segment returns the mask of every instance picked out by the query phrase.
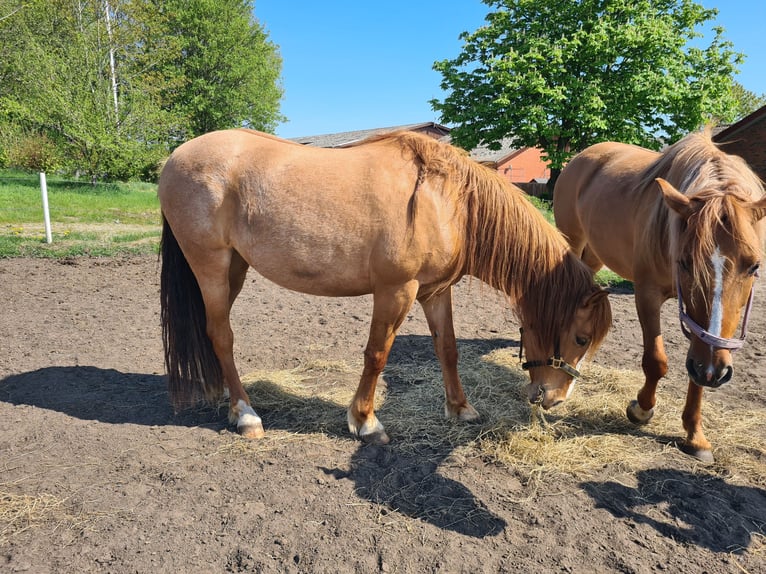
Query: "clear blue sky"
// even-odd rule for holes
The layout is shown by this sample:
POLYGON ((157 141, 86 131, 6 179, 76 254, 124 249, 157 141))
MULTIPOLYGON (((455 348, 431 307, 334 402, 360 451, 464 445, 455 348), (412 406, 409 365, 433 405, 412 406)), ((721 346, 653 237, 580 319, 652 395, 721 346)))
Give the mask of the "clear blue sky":
MULTIPOLYGON (((283 60, 282 81, 284 92, 281 111, 289 120, 277 127, 276 134, 287 138, 440 120, 428 103, 430 99, 445 97, 439 86, 441 75, 431 69, 434 61, 455 58, 463 47, 458 35, 464 31, 472 32, 482 25, 489 8, 478 0, 377 0, 255 0, 255 16, 264 27, 271 41, 278 46, 283 60)), ((747 56, 737 80, 747 89, 759 95, 766 93, 766 0, 701 0, 702 5, 720 9, 715 24, 725 27, 725 37, 733 42, 735 49, 747 56)))

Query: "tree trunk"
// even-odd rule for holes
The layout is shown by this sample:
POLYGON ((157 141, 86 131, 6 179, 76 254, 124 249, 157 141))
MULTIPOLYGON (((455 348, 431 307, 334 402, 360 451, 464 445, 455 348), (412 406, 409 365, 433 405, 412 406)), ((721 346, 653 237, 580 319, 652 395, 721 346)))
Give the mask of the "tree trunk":
POLYGON ((547 188, 547 192, 551 199, 553 199, 555 183, 559 176, 561 172, 561 168, 550 168, 550 175, 547 184, 546 183, 547 188))

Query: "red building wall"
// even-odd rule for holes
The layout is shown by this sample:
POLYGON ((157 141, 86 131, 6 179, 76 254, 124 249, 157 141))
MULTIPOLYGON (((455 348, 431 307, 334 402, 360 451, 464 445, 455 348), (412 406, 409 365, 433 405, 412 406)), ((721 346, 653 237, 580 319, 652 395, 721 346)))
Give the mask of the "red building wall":
POLYGON ((537 148, 524 148, 513 155, 505 159, 497 164, 497 171, 513 183, 526 183, 541 178, 548 178, 550 175, 550 171, 546 163, 542 158, 542 151, 537 148))

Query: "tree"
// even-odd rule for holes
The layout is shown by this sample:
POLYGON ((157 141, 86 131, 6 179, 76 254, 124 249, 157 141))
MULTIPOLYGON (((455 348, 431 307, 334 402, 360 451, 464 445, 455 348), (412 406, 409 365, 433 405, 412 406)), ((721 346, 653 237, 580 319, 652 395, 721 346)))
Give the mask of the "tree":
POLYGON ((762 107, 766 106, 766 94, 757 95, 743 87, 740 83, 735 81, 732 87, 732 92, 736 102, 736 111, 733 119, 737 121, 749 115, 762 107))
POLYGON ((8 48, 0 77, 14 79, 0 87, 0 122, 6 130, 13 129, 56 142, 69 170, 87 174, 94 180, 105 177, 124 179, 135 177, 155 163, 165 154, 170 133, 177 124, 133 72, 131 60, 125 57, 129 46, 142 42, 136 28, 125 25, 131 21, 123 15, 128 0, 33 0, 22 4, 12 17, 0 23, 0 38, 8 48))
POLYGON ((279 103, 283 93, 279 81, 282 63, 276 46, 269 41, 266 33, 253 16, 253 0, 170 0, 161 2, 163 7, 165 34, 176 39, 179 49, 170 60, 164 63, 165 73, 176 79, 165 93, 164 98, 170 108, 187 119, 190 135, 197 135, 217 129, 245 126, 271 132, 283 118, 279 112, 279 103))
POLYGON ((0 45, 4 46, 0 66, 0 159, 20 155, 8 152, 9 144, 34 153, 34 141, 54 142, 70 171, 81 171, 95 178, 132 178, 145 175, 180 141, 213 129, 248 126, 271 132, 282 118, 279 114, 281 61, 276 48, 252 15, 252 0, 0 0, 0 45))
POLYGON ((723 39, 723 29, 714 27, 715 38, 706 49, 690 45, 688 41, 701 36, 694 28, 714 18, 718 11, 704 8, 690 0, 482 0, 495 10, 486 16, 487 24, 472 33, 461 34, 464 46, 457 59, 438 61, 433 67, 442 74, 441 88, 449 92, 444 101, 432 100, 431 104, 445 122, 457 125, 450 134, 455 142, 468 150, 483 142, 495 147, 502 138, 510 136, 521 146, 542 148, 551 164, 551 186, 562 165, 575 153, 598 141, 617 140, 654 148, 676 139, 711 119, 730 121, 735 109, 731 82, 743 55, 733 52, 731 43, 723 39))

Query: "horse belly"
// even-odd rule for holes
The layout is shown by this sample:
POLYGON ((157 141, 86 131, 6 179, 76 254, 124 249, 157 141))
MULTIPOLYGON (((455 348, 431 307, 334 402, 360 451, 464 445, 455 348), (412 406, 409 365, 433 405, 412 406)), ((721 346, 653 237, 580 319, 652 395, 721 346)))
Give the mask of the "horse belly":
POLYGON ((333 244, 310 237, 287 239, 282 237, 275 240, 256 236, 244 255, 249 264, 261 275, 279 285, 288 289, 313 295, 330 296, 353 296, 367 294, 372 292, 369 267, 363 247, 352 241, 345 244, 333 244))

